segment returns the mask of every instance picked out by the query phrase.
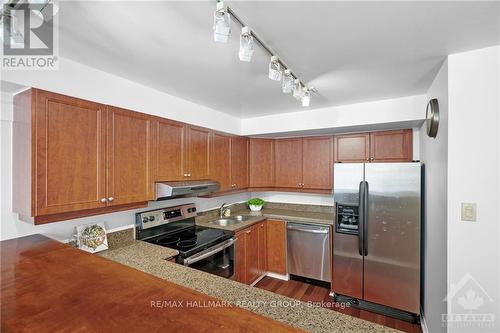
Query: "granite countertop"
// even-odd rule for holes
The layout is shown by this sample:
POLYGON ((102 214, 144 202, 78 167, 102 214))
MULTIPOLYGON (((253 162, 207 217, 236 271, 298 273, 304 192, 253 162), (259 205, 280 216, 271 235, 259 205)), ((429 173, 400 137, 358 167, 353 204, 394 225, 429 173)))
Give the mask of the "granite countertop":
POLYGON ((218 217, 217 215, 209 214, 197 217, 196 224, 209 227, 235 231, 237 231, 268 218, 275 219, 280 219, 284 220, 304 223, 317 224, 333 225, 334 219, 334 214, 325 212, 303 211, 279 208, 265 208, 258 212, 253 212, 248 209, 240 209, 235 211, 231 214, 232 216, 239 215, 250 216, 255 217, 246 221, 231 225, 223 226, 213 223, 218 217))
POLYGON ((166 280, 173 283, 186 287, 241 307, 268 318, 314 333, 351 332, 399 332, 399 331, 360 319, 269 292, 181 265, 166 261, 165 258, 173 254, 173 250, 135 240, 133 243, 116 249, 99 253, 100 256, 166 280))

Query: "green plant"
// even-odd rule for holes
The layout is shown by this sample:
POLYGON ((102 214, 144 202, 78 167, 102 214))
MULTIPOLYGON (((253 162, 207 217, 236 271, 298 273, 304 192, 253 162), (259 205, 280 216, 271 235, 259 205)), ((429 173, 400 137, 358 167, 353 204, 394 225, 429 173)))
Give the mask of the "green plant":
POLYGON ((247 204, 250 205, 257 206, 261 206, 265 204, 265 201, 259 198, 253 198, 249 200, 248 199, 247 204))

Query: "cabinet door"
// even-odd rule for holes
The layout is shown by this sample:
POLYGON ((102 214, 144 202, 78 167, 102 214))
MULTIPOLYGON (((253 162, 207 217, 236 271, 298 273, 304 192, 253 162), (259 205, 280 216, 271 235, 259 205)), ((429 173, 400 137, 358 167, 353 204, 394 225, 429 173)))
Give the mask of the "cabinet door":
POLYGON ((190 126, 188 133, 188 177, 191 179, 209 179, 209 167, 210 145, 209 146, 210 138, 210 130, 198 127, 190 126))
POLYGON ((280 139, 275 141, 275 186, 277 187, 302 188, 302 138, 296 139, 280 139))
POLYGON ((258 268, 259 276, 262 276, 267 270, 267 252, 266 245, 267 241, 266 236, 266 221, 258 223, 257 227, 258 237, 258 268))
POLYGON ((76 211, 80 210, 106 207, 106 202, 100 202, 105 196, 105 132, 106 124, 105 111, 101 105, 88 101, 39 90, 35 90, 36 135, 32 139, 35 145, 35 156, 36 174, 33 179, 36 196, 35 211, 35 216, 76 211))
POLYGON ((334 137, 334 146, 335 162, 365 162, 369 160, 369 151, 370 147, 369 143, 370 139, 369 133, 361 133, 357 134, 339 135, 334 137))
POLYGON ((287 274, 286 263, 286 226, 285 221, 268 219, 266 223, 266 241, 267 255, 267 271, 283 275, 287 274))
POLYGON ((249 228, 245 231, 246 235, 246 267, 247 279, 246 277, 247 284, 252 284, 260 275, 259 268, 258 245, 259 247, 258 236, 258 223, 249 228))
POLYGON ((210 160, 210 178, 219 182, 220 184, 220 191, 226 191, 232 189, 231 182, 231 136, 213 132, 211 139, 211 156, 214 156, 210 160))
POLYGON ((242 230, 235 234, 235 260, 234 258, 235 269, 234 273, 233 280, 243 283, 247 283, 246 262, 246 230, 242 230))
POLYGON ((153 199, 152 154, 151 144, 152 142, 152 119, 149 115, 108 106, 107 137, 107 191, 108 205, 116 205, 148 201, 153 199))
POLYGON ((239 137, 233 136, 231 139, 231 184, 234 189, 242 189, 247 188, 249 183, 248 178, 248 139, 244 137, 239 137))
POLYGON ((274 140, 266 139, 249 139, 249 177, 250 187, 270 187, 274 186, 274 140))
POLYGON ((370 160, 374 162, 404 162, 412 160, 412 132, 411 128, 406 130, 387 131, 379 132, 372 132, 370 135, 370 151, 371 153, 370 160))
POLYGON ((311 137, 303 139, 303 187, 309 189, 332 189, 333 156, 333 137, 311 137))
POLYGON ((183 180, 187 171, 186 161, 187 151, 186 152, 187 146, 185 141, 186 137, 186 125, 184 124, 164 119, 157 119, 155 126, 155 158, 156 164, 155 181, 162 181, 183 180))

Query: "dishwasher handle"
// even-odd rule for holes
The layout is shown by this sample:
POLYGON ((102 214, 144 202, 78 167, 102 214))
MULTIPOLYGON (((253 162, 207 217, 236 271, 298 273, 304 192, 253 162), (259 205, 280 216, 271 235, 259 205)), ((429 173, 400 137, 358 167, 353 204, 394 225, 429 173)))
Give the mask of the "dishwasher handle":
POLYGON ((296 227, 296 226, 287 225, 287 230, 289 230, 307 233, 318 234, 328 234, 329 231, 328 228, 317 229, 305 228, 296 227))

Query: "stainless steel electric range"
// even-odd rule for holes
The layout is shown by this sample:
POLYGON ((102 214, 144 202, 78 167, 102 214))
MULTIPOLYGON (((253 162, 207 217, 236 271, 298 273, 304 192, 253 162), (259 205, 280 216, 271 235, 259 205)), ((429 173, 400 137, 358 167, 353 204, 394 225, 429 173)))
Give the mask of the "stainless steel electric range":
POLYGON ((220 229, 199 226, 195 225, 196 209, 194 203, 136 213, 136 239, 178 250, 179 254, 175 262, 197 269, 220 276, 228 278, 232 277, 234 273, 234 232, 220 229))

